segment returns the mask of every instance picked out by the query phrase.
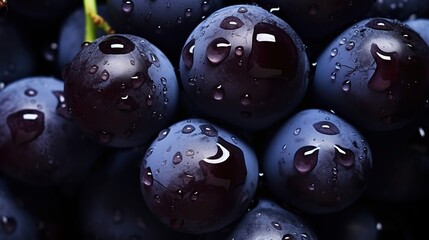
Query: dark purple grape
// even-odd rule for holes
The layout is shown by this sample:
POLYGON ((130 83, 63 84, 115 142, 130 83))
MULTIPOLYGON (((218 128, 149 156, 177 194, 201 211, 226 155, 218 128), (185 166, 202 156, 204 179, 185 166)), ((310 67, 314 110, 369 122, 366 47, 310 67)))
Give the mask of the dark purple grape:
POLYGON ((353 204, 361 195, 365 189, 370 178, 370 172, 372 168, 372 155, 369 145, 361 133, 354 127, 336 115, 319 109, 306 109, 297 113, 286 121, 278 130, 266 146, 263 162, 263 170, 267 187, 274 196, 283 202, 302 211, 310 213, 327 213, 341 210, 353 204))
POLYGON ((6 86, 4 90, 0 92, 0 150, 1 154, 0 161, 0 170, 11 177, 32 185, 56 185, 81 181, 101 152, 101 148, 83 134, 70 118, 66 105, 63 90, 64 82, 52 77, 37 76, 20 79, 6 86))
POLYGON ((315 104, 322 108, 332 110, 360 128, 380 131, 400 128, 410 123, 422 110, 429 96, 429 47, 417 32, 401 22, 384 18, 373 18, 363 20, 342 33, 328 45, 317 61, 313 86, 315 104))
POLYGON ((305 41, 310 40, 315 43, 326 38, 328 38, 340 30, 344 29, 358 19, 364 18, 374 1, 375 0, 327 0, 321 1, 303 0, 299 1, 289 0, 254 0, 257 4, 288 22, 298 33, 305 41))
POLYGON ((197 26, 188 38, 183 48, 180 60, 180 72, 184 93, 190 103, 189 108, 207 117, 219 120, 236 127, 248 130, 259 130, 271 125, 294 110, 301 101, 306 93, 308 82, 309 65, 304 46, 299 37, 287 23, 260 7, 251 5, 233 5, 221 9, 212 14, 197 26))
POLYGON ((170 59, 175 67, 178 62, 181 49, 188 36, 195 27, 206 17, 222 6, 223 0, 155 0, 157 1, 149 0, 140 1, 132 0, 108 0, 107 5, 112 18, 111 24, 118 33, 127 33, 137 35, 149 40, 161 49, 170 59))
POLYGON ((1 54, 0 63, 0 90, 7 84, 11 82, 34 74, 36 69, 36 58, 34 50, 26 39, 22 29, 17 28, 17 25, 12 21, 8 21, 0 18, 0 50, 1 54))
POLYGON ((125 34, 104 35, 83 48, 65 68, 62 75, 65 81, 64 92, 72 117, 79 127, 89 136, 102 145, 114 147, 128 147, 140 145, 147 141, 168 124, 175 117, 179 94, 178 82, 171 62, 156 46, 144 39, 136 36, 125 34))
POLYGON ((19 203, 15 196, 10 192, 9 187, 7 183, 3 177, 0 177, 0 239, 5 240, 37 239, 38 224, 35 218, 23 207, 19 203))
POLYGON ((312 227, 300 216, 282 207, 272 200, 263 198, 265 199, 260 199, 258 205, 243 216, 234 227, 227 239, 242 240, 255 239, 268 239, 291 240, 299 240, 303 239, 308 240, 317 240, 318 238, 312 229, 312 227))
POLYGON ((383 17, 393 19, 397 19, 403 21, 409 20, 426 16, 429 10, 429 1, 425 0, 378 0, 373 3, 368 13, 368 17, 383 17))
POLYGON ((95 172, 87 182, 83 188, 83 193, 79 200, 80 203, 79 222, 83 230, 84 239, 127 239, 131 240, 136 239, 166 239, 173 240, 186 239, 191 240, 193 236, 188 235, 177 232, 166 226, 160 222, 155 218, 147 207, 142 196, 139 181, 139 175, 140 171, 139 164, 144 153, 131 149, 127 149, 120 151, 114 152, 107 157, 104 161, 104 165, 95 172))
POLYGON ((258 165, 255 153, 245 142, 230 132, 202 119, 187 119, 176 123, 161 131, 158 136, 149 147, 141 165, 141 189, 149 209, 165 224, 178 231, 195 234, 207 233, 219 230, 237 220, 246 210, 255 194, 258 182, 258 165))

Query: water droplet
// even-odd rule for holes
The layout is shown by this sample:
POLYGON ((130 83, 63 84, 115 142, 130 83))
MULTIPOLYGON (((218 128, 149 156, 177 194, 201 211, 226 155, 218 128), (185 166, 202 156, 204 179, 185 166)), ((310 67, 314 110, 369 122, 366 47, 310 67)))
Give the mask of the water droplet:
POLYGON ((337 163, 345 167, 349 167, 353 165, 354 163, 354 153, 349 149, 344 148, 338 145, 334 145, 335 151, 335 158, 334 158, 337 163))
POLYGON ((241 94, 240 101, 241 104, 246 106, 250 104, 251 102, 251 98, 249 94, 247 93, 242 95, 241 94))
POLYGON ((107 38, 102 41, 99 45, 99 47, 100 51, 106 54, 126 54, 134 50, 135 48, 135 44, 129 39, 123 36, 108 36, 107 38))
POLYGON ((153 197, 155 202, 157 203, 161 203, 161 200, 159 195, 154 195, 154 197, 153 197))
POLYGON ((183 62, 187 68, 191 68, 193 65, 194 57, 195 39, 193 39, 187 43, 184 48, 181 55, 182 57, 183 62))
POLYGON ((368 88, 374 91, 384 91, 399 83, 400 82, 399 77, 400 77, 399 70, 400 70, 399 63, 399 56, 398 52, 387 52, 383 51, 379 48, 377 44, 373 43, 371 46, 371 53, 376 63, 376 69, 370 80, 368 82, 368 88))
POLYGON ((190 197, 190 198, 192 201, 196 201, 197 200, 199 196, 199 192, 197 191, 196 191, 192 193, 190 197))
POLYGON ((282 230, 282 225, 281 227, 280 223, 276 222, 271 222, 271 224, 274 228, 278 230, 282 230))
POLYGON ((245 13, 249 10, 245 7, 243 6, 240 6, 237 11, 237 12, 241 13, 245 13))
POLYGON ((153 102, 153 100, 152 95, 148 95, 146 98, 146 101, 145 102, 148 107, 152 106, 153 102))
POLYGON ((139 106, 132 96, 126 95, 121 97, 116 101, 116 105, 117 109, 124 111, 128 111, 130 112, 134 111, 139 108, 139 106))
POLYGON ((69 120, 72 118, 70 112, 69 112, 65 102, 65 99, 63 91, 52 91, 52 92, 57 99, 58 103, 56 107, 56 113, 62 117, 69 120))
POLYGON ((205 13, 209 11, 210 9, 210 5, 208 1, 202 1, 201 5, 201 9, 203 13, 205 13))
POLYGON ((160 67, 160 62, 158 57, 154 53, 150 53, 149 56, 149 61, 157 67, 160 67))
POLYGON ((235 49, 235 53, 237 57, 241 57, 244 53, 244 48, 241 46, 237 46, 235 49))
POLYGON ((299 135, 301 131, 301 128, 296 128, 293 133, 295 136, 299 135))
POLYGON ((176 152, 174 155, 172 160, 174 164, 180 164, 178 163, 182 162, 183 158, 182 154, 180 153, 182 152, 176 152))
POLYGON ((290 234, 285 234, 282 238, 282 240, 297 240, 297 239, 294 235, 290 234))
POLYGON ((21 110, 16 112, 12 114, 7 117, 7 124, 11 132, 13 142, 16 144, 20 144, 28 142, 33 140, 37 138, 44 130, 44 113, 37 110, 30 109, 26 110, 21 110))
POLYGON ((30 88, 26 90, 25 90, 24 94, 27 96, 32 97, 36 96, 38 92, 34 89, 30 88))
POLYGON ((393 24, 389 21, 385 19, 381 18, 376 18, 366 23, 366 25, 364 26, 377 30, 384 30, 389 31, 394 29, 394 28, 393 24))
POLYGON ((187 8, 185 11, 184 15, 187 19, 188 18, 192 16, 192 9, 191 8, 187 8))
POLYGON ((346 38, 342 38, 339 42, 340 45, 344 45, 346 43, 347 39, 346 38))
POLYGON ((141 182, 146 186, 152 186, 153 184, 153 179, 154 181, 153 177, 152 172, 150 167, 143 169, 141 175, 141 182))
POLYGON ((131 77, 131 84, 133 89, 137 89, 143 85, 143 84, 146 80, 146 79, 145 75, 141 72, 137 72, 134 76, 131 77))
POLYGON ((347 92, 351 90, 351 84, 350 80, 345 80, 342 84, 342 90, 345 92, 347 92))
POLYGON ((192 149, 188 149, 186 152, 186 156, 191 157, 195 154, 195 151, 192 149))
POLYGON ((3 216, 1 216, 1 220, 0 224, 3 231, 6 235, 10 235, 14 233, 17 227, 17 223, 15 219, 11 217, 3 216))
POLYGON ((133 11, 134 7, 134 2, 130 0, 123 0, 121 6, 122 11, 126 14, 130 14, 133 11))
POLYGON ((219 64, 227 58, 230 52, 231 46, 231 44, 224 38, 216 38, 208 45, 206 53, 206 56, 209 61, 214 64, 219 64))
POLYGON ((196 128, 192 125, 186 125, 182 128, 181 132, 184 134, 187 134, 192 133, 195 129, 196 128))
POLYGON ((335 57, 338 53, 338 49, 336 48, 332 48, 330 52, 330 56, 333 57, 335 57))
POLYGON ((335 64, 335 68, 336 70, 340 70, 342 66, 341 63, 337 62, 335 64))
POLYGON ((103 81, 107 81, 109 79, 110 75, 107 70, 103 70, 101 74, 101 78, 103 81))
POLYGON ((328 135, 335 135, 340 133, 340 130, 332 123, 328 121, 320 121, 318 122, 313 124, 314 129, 320 133, 328 135))
POLYGON ((294 165, 297 171, 302 174, 306 174, 310 172, 314 169, 317 164, 318 160, 318 157, 319 147, 311 146, 304 146, 297 150, 297 151, 294 156, 294 165))
POLYGON ((98 136, 98 140, 102 143, 106 144, 110 142, 112 137, 112 134, 105 131, 101 131, 98 136))
POLYGON ((345 47, 346 50, 348 51, 352 50, 355 46, 355 42, 353 41, 349 41, 345 47))
POLYGON ((214 87, 212 91, 212 95, 213 99, 218 100, 218 101, 223 99, 225 93, 223 89, 222 85, 216 85, 218 86, 214 87))
POLYGON ((168 129, 163 129, 163 130, 159 132, 158 136, 157 141, 161 141, 161 140, 165 139, 170 131, 170 128, 166 128, 168 129))
POLYGON ((93 74, 97 72, 98 68, 98 66, 97 65, 93 65, 93 67, 92 65, 89 71, 92 75, 93 74))
POLYGON ((221 23, 220 26, 222 29, 229 30, 234 30, 242 27, 244 24, 239 18, 232 16, 228 16, 230 17, 226 17, 221 23))
POLYGON ((218 136, 218 132, 213 126, 205 124, 199 126, 201 130, 201 133, 207 136, 212 137, 216 137, 218 136))
POLYGON ((336 75, 337 73, 336 72, 332 72, 330 78, 332 79, 330 80, 335 80, 336 79, 336 75))

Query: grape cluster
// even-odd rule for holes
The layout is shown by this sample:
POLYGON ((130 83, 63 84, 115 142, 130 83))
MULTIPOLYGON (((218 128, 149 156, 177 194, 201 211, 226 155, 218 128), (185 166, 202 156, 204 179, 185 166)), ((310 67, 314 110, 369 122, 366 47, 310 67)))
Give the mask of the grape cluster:
POLYGON ((429 1, 405 0, 363 1, 215 0, 114 0, 94 1, 53 0, 41 1, 12 0, 0 2, 0 239, 35 239, 39 240, 74 239, 175 239, 200 240, 277 239, 281 240, 310 239, 415 239, 425 233, 425 218, 429 211, 426 203, 429 199, 429 40, 429 1))

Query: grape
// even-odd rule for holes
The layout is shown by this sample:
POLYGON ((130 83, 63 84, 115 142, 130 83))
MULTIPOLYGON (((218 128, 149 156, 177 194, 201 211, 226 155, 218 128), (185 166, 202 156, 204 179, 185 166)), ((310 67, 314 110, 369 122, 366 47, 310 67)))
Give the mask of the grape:
POLYGON ((302 100, 306 92, 308 83, 309 65, 304 46, 299 37, 287 23, 265 10, 257 6, 247 5, 233 5, 221 9, 212 14, 197 26, 188 38, 183 48, 180 60, 180 72, 184 95, 190 103, 189 108, 194 109, 202 115, 233 126, 251 131, 260 130, 269 126, 293 111, 302 100))
POLYGON ((113 147, 131 147, 143 144, 151 138, 154 134, 172 121, 176 113, 179 93, 178 82, 171 62, 156 46, 144 39, 133 35, 123 34, 102 36, 82 49, 64 69, 63 78, 65 82, 64 93, 73 119, 83 132, 102 145, 113 147))
POLYGON ((365 137, 353 126, 341 118, 329 112, 317 109, 307 109, 299 112, 287 120, 278 130, 266 147, 263 165, 267 187, 279 201, 309 213, 328 213, 342 210, 355 202, 365 189, 369 180, 372 167, 372 153, 365 137))
POLYGON ((194 234, 206 233, 220 230, 239 218, 246 210, 255 194, 258 181, 258 165, 256 155, 250 147, 242 140, 227 130, 203 119, 196 119, 192 118, 180 121, 161 131, 158 136, 148 148, 142 162, 140 175, 142 192, 149 209, 165 224, 178 231, 194 234))
POLYGON ((24 78, 13 82, 0 92, 0 101, 2 108, 0 108, 0 150, 2 154, 0 160, 0 170, 5 174, 28 184, 39 185, 55 185, 80 182, 88 172, 90 168, 102 151, 101 147, 83 135, 71 119, 66 107, 63 89, 63 82, 53 77, 37 76, 24 78))
POLYGON ((429 84, 429 73, 427 69, 429 62, 429 47, 418 33, 400 21, 383 18, 371 18, 363 20, 345 31, 329 44, 318 59, 314 77, 313 88, 315 101, 318 106, 325 109, 332 110, 360 128, 381 131, 401 128, 414 120, 423 109, 425 102, 428 98, 429 84))

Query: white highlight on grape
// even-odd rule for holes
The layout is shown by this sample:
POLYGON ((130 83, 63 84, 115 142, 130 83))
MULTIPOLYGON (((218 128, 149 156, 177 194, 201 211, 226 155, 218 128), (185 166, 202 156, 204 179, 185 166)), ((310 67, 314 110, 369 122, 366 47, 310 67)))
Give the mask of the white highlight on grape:
POLYGON ((23 119, 28 120, 34 120, 38 118, 38 115, 36 114, 23 114, 23 119))
POLYGON ((266 33, 259 33, 258 35, 257 33, 256 39, 257 41, 262 42, 276 42, 276 39, 274 35, 266 33))
POLYGON ((111 44, 111 48, 114 49, 123 49, 124 47, 124 45, 122 44, 117 43, 115 44, 111 44))
POLYGON ((204 158, 203 161, 204 161, 211 164, 218 164, 224 162, 230 157, 230 153, 225 147, 218 143, 217 144, 217 145, 220 149, 222 151, 222 155, 217 159, 210 159, 204 158))

